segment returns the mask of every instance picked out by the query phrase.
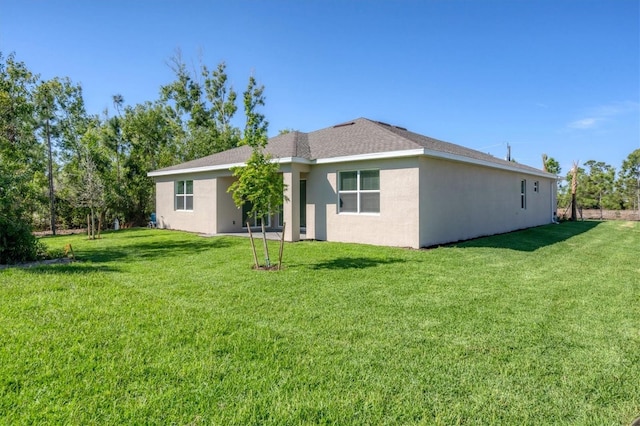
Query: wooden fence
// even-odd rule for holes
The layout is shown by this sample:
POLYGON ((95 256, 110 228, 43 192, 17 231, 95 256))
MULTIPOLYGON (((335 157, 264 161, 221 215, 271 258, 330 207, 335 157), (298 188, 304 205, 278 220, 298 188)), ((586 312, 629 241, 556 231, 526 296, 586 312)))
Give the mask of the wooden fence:
MULTIPOLYGON (((602 219, 607 220, 629 220, 636 221, 640 220, 640 216, 638 210, 602 210, 602 219)), ((601 213, 599 209, 578 209, 577 214, 578 219, 590 219, 601 220, 601 213)), ((557 213, 557 217, 561 219, 569 219, 571 214, 571 209, 558 208, 557 213)))

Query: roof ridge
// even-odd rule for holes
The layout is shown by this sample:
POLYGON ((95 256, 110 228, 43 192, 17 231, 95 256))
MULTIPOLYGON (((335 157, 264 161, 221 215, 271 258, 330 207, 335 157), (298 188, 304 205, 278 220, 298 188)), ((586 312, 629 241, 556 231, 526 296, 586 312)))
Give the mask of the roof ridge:
POLYGON ((294 133, 293 144, 294 144, 293 155, 295 157, 308 158, 310 153, 308 138, 308 133, 296 130, 292 133, 294 133))
POLYGON ((396 137, 402 138, 404 140, 422 149, 422 146, 409 138, 408 138, 393 131, 394 128, 400 130, 408 132, 413 133, 404 128, 379 121, 366 118, 363 119, 366 120, 377 127, 380 128, 396 137))

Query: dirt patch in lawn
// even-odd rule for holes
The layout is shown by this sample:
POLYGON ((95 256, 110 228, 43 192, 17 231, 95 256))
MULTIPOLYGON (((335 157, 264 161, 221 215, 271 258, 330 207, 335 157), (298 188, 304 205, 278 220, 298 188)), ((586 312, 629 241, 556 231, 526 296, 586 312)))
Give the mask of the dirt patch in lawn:
MULTIPOLYGON (((82 234, 82 233, 86 234, 87 232, 86 228, 82 228, 84 229, 57 229, 56 231, 56 235, 65 235, 82 234)), ((33 232, 34 235, 38 237, 51 236, 53 235, 51 231, 50 230, 46 230, 44 231, 37 231, 33 232)))
POLYGON ((0 270, 11 268, 29 268, 47 265, 58 264, 67 264, 75 261, 70 258, 60 258, 58 259, 51 259, 38 261, 19 263, 15 264, 7 265, 0 264, 0 270))

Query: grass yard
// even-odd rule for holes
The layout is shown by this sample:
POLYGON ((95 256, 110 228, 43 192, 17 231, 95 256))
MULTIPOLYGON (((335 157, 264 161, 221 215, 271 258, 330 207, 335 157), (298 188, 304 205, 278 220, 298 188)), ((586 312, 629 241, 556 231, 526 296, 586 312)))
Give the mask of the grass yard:
POLYGON ((581 222, 547 226, 430 250, 413 250, 321 242, 286 244, 284 272, 253 271, 249 240, 237 237, 203 238, 182 232, 139 229, 104 234, 101 240, 89 241, 82 236, 44 238, 46 244, 58 250, 70 242, 80 262, 27 269, 12 268, 0 271, 0 424, 96 424, 221 425, 284 424, 527 424, 628 425, 640 412, 640 222, 581 222))

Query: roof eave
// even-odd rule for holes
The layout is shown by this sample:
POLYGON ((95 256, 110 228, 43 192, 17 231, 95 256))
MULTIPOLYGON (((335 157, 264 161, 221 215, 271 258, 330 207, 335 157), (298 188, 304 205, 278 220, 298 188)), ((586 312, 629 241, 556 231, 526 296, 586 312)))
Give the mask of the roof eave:
POLYGON ((182 169, 160 170, 149 172, 147 174, 148 177, 155 177, 175 175, 193 173, 199 173, 211 171, 227 170, 233 167, 242 166, 246 163, 230 163, 226 164, 214 165, 207 166, 195 167, 182 169))
POLYGON ((326 164, 359 161, 382 159, 413 157, 423 155, 423 149, 413 149, 407 150, 390 151, 374 153, 352 155, 317 159, 313 160, 313 164, 326 164))
MULTIPOLYGON (((232 163, 188 168, 184 169, 162 170, 153 171, 146 174, 149 177, 156 177, 177 175, 184 174, 209 172, 212 171, 228 170, 234 167, 241 167, 246 165, 245 161, 240 163, 232 163)), ((313 164, 312 161, 304 158, 296 157, 284 157, 282 158, 275 158, 271 159, 271 162, 276 162, 280 164, 288 164, 292 163, 299 164, 313 164)))
MULTIPOLYGON (((558 178, 554 175, 543 171, 530 170, 480 159, 472 158, 456 154, 432 150, 425 148, 383 152, 343 156, 311 160, 299 157, 289 157, 275 158, 270 161, 282 164, 304 164, 308 165, 323 164, 329 164, 373 160, 403 158, 423 156, 442 159, 519 173, 547 178, 558 178)), ((234 167, 241 167, 247 163, 233 163, 174 170, 158 171, 149 172, 147 176, 152 177, 156 177, 224 170, 228 170, 234 167)))

